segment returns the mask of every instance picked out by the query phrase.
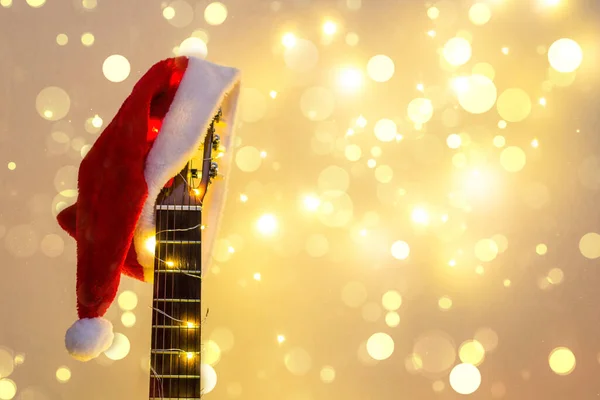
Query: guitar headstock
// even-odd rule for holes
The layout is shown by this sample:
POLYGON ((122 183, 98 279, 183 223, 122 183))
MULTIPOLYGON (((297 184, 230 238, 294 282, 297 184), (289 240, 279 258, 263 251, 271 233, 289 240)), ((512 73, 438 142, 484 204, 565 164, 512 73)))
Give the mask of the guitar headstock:
POLYGON ((205 138, 200 147, 181 172, 168 183, 163 190, 158 200, 158 204, 169 205, 175 205, 179 204, 192 205, 202 205, 211 183, 219 177, 219 170, 218 159, 223 155, 225 150, 222 144, 218 132, 224 124, 222 120, 222 112, 220 109, 211 122, 207 130, 205 138))
POLYGON ((217 133, 218 129, 222 124, 222 112, 220 109, 217 114, 213 119, 209 127, 204 141, 197 154, 199 157, 195 158, 190 161, 189 177, 191 182, 200 178, 200 183, 192 188, 194 194, 201 204, 206 196, 209 186, 218 176, 218 164, 217 159, 222 156, 224 151, 219 134, 217 133), (195 168, 197 164, 200 166, 200 169, 195 168))

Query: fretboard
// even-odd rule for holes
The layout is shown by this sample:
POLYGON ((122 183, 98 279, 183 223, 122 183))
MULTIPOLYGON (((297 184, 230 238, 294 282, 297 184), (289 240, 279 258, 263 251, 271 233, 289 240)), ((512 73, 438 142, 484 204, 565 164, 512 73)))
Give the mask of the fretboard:
POLYGON ((201 340, 201 211, 200 206, 158 205, 156 209, 156 241, 152 323, 150 400, 201 399, 200 362, 201 340))

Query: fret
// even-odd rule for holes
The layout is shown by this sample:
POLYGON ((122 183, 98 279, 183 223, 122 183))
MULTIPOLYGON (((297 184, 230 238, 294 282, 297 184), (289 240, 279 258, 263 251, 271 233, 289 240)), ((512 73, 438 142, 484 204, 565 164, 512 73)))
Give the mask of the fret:
POLYGON ((157 205, 155 210, 159 210, 180 211, 201 211, 203 206, 199 205, 157 205))
POLYGON ((165 325, 153 325, 152 329, 157 339, 157 344, 154 346, 152 354, 177 354, 190 353, 194 354, 201 351, 201 345, 199 342, 202 330, 194 328, 182 328, 178 329, 165 325), (178 350, 184 350, 182 352, 178 350))
MULTIPOLYGON (((170 298, 168 299, 155 299, 152 301, 159 302, 166 302, 185 303, 201 303, 201 299, 178 299, 170 298)), ((162 271, 165 272, 167 271, 162 271)))
POLYGON ((157 233, 156 238, 157 242, 166 241, 200 241, 201 233, 201 211, 159 210, 156 216, 156 225, 157 233))
POLYGON ((166 378, 185 379, 200 379, 200 375, 152 375, 156 378, 166 378))
POLYGON ((195 244, 200 245, 201 243, 201 241, 191 240, 186 241, 178 240, 161 240, 158 242, 164 244, 183 245, 188 245, 195 244))
MULTIPOLYGON (((153 324, 156 325, 181 326, 190 327, 186 324, 190 322, 194 324, 194 326, 199 324, 202 313, 201 308, 201 302, 173 302, 155 301, 153 304, 153 324), (162 313, 168 314, 171 318, 170 318, 162 313), (184 322, 179 322, 173 319, 180 320, 184 322)), ((185 288, 179 288, 178 290, 185 290, 185 288)), ((198 287, 198 296, 200 292, 198 287)))
POLYGON ((201 353, 198 351, 184 351, 169 349, 152 349, 151 354, 173 355, 177 355, 181 357, 187 357, 187 354, 199 355, 201 353))
POLYGON ((196 378, 194 379, 166 378, 155 378, 151 376, 150 391, 150 398, 157 398, 161 399, 166 398, 172 398, 186 400, 200 398, 201 394, 201 389, 200 380, 196 378), (162 392, 160 389, 162 386, 162 392))
POLYGON ((162 274, 163 273, 179 273, 183 274, 192 275, 198 278, 202 277, 201 271, 197 270, 189 270, 171 267, 166 266, 168 267, 164 269, 159 269, 155 271, 155 275, 158 273, 162 274))
POLYGON ((195 300, 201 299, 201 280, 199 277, 187 275, 182 273, 177 274, 173 273, 155 273, 154 299, 197 299, 195 300))

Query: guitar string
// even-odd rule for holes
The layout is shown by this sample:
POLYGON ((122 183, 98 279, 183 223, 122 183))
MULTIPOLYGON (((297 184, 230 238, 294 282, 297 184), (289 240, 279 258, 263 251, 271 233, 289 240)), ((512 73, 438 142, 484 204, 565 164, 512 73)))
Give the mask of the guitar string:
MULTIPOLYGON (((164 387, 163 386, 163 381, 157 373, 151 362, 150 369, 152 375, 153 373, 156 377, 153 385, 157 380, 159 385, 158 390, 158 395, 160 399, 164 399, 163 394, 164 387)), ((182 228, 176 229, 169 229, 160 231, 155 234, 157 235, 163 233, 170 234, 168 233, 173 233, 177 231, 190 231, 200 227, 202 231, 206 227, 201 224, 192 227, 181 229, 182 228)), ((180 319, 175 318, 163 311, 155 307, 152 307, 155 312, 158 312, 171 319, 180 322, 185 322, 180 319)), ((200 263, 200 276, 196 275, 189 274, 182 271, 178 268, 184 275, 195 278, 202 279, 201 272, 202 266, 200 263)), ((201 363, 200 356, 193 362, 197 363, 198 373, 200 373, 200 369, 201 363)), ((198 328, 199 330, 201 326, 205 321, 208 316, 209 309, 207 309, 205 317, 200 322, 198 328)), ((167 263, 163 260, 160 257, 161 250, 159 245, 158 254, 159 252, 159 257, 155 257, 162 262, 167 266, 167 263)), ((200 347, 196 353, 200 353, 202 346, 200 333, 198 339, 200 347)), ((192 187, 187 181, 180 173, 181 178, 185 183, 186 187, 192 187)), ((214 121, 210 125, 211 132, 214 136, 214 121)), ((157 287, 160 287, 161 274, 158 272, 158 278, 159 282, 157 287)), ((168 216, 169 212, 169 207, 167 207, 167 225, 169 224, 169 220, 168 216)), ((174 279, 172 279, 172 293, 174 296, 174 279)), ((165 349, 168 350, 173 350, 182 352, 187 353, 181 349, 165 349)), ((179 389, 180 385, 178 383, 177 388, 177 398, 179 398, 179 389)), ((200 393, 197 393, 200 398, 202 394, 202 389, 200 386, 200 393)), ((172 346, 173 336, 171 333, 170 338, 171 344, 172 346)), ((179 328, 180 332, 179 339, 181 339, 181 325, 179 328)), ((171 389, 171 381, 169 381, 169 389, 171 389)), ((170 397, 172 397, 172 390, 169 390, 170 394, 170 397)), ((188 203, 191 203, 191 198, 188 198, 188 203)), ((200 211, 202 211, 202 202, 200 205, 200 211)), ((197 265, 195 265, 193 270, 197 270, 197 265)), ((188 251, 191 251, 190 246, 188 246, 188 251)), ((165 287, 167 280, 165 275, 165 287)), ((171 302, 171 308, 173 308, 173 302, 171 302)), ((162 358, 164 367, 164 355, 162 358)), ((163 334, 163 345, 165 338, 163 334)), ((188 264, 187 269, 189 270, 190 266, 188 264)), ((179 311, 179 301, 177 306, 179 311)), ((188 378, 186 381, 187 382, 191 381, 188 378)), ((197 394, 192 393, 193 397, 197 394)), ((181 315, 178 311, 177 315, 181 315)), ((187 366, 189 369, 189 362, 187 366)), ((212 146, 212 140, 210 144, 212 146)), ((170 243, 174 243, 174 239, 173 241, 170 243)), ((157 334, 155 338, 158 338, 157 334)), ((170 361, 173 359, 170 357, 170 361)), ((172 376, 172 371, 170 371, 170 372, 172 376)), ((199 257, 201 258, 201 253, 199 257)), ((187 383, 186 388, 187 390, 187 383)), ((189 395, 189 389, 188 392, 189 395)), ((208 159, 203 159, 206 160, 208 159)), ((189 256, 188 259, 189 261, 189 256)), ((157 268, 158 270, 158 265, 157 268)), ((166 291, 166 286, 165 289, 166 291)), ((200 294, 201 296, 201 291, 200 294)), ((188 340, 189 342, 189 337, 188 340)), ((163 373, 164 375, 164 370, 163 373)), ((189 375, 191 374, 186 374, 189 375)))

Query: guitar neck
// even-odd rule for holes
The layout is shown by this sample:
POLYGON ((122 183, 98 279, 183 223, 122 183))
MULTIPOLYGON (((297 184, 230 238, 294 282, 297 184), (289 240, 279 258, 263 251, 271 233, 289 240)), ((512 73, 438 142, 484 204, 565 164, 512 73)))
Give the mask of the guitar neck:
POLYGON ((201 206, 192 204, 184 205, 167 205, 163 204, 156 207, 156 251, 153 299, 151 357, 150 400, 201 399, 200 361, 201 341, 201 227, 201 206))

